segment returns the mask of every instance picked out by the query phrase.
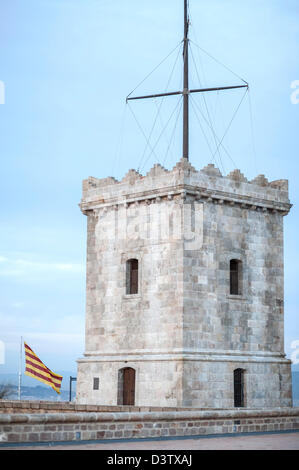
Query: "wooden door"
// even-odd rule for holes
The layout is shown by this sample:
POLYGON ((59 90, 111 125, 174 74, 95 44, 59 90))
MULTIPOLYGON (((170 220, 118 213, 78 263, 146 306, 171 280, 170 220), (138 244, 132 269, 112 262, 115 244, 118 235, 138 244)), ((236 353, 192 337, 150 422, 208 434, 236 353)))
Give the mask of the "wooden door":
POLYGON ((124 369, 123 378, 123 405, 134 405, 135 403, 135 370, 132 368, 126 368, 124 369))

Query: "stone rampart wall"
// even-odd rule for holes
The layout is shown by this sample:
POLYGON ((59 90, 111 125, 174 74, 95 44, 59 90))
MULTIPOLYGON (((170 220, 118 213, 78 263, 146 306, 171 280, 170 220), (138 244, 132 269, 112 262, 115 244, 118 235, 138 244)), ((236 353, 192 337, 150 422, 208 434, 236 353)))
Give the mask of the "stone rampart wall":
POLYGON ((287 430, 299 430, 299 409, 290 408, 288 409, 275 409, 266 411, 260 410, 236 410, 206 411, 202 410, 184 411, 122 412, 90 412, 22 414, 0 414, 0 435, 2 443, 39 442, 82 441, 106 439, 151 438, 208 435, 228 433, 286 431, 287 430))

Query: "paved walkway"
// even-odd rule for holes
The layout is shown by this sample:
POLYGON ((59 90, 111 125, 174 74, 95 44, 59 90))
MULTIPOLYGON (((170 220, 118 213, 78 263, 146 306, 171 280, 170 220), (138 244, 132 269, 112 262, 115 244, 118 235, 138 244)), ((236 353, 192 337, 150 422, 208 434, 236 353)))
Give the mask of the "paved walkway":
POLYGON ((42 445, 30 446, 0 447, 0 450, 10 450, 14 449, 23 450, 109 450, 113 451, 118 450, 299 450, 299 432, 294 433, 287 433, 247 435, 216 437, 209 437, 186 439, 160 440, 154 441, 128 441, 122 442, 118 441, 108 442, 95 442, 84 444, 65 444, 49 446, 42 445))

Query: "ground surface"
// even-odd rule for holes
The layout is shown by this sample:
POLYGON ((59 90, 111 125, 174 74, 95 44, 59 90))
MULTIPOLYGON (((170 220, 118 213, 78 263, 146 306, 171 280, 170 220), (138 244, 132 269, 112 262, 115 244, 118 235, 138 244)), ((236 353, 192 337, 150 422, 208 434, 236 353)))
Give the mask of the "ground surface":
POLYGON ((101 450, 109 450, 113 451, 118 450, 299 450, 299 432, 287 433, 247 435, 240 436, 206 437, 200 438, 147 441, 129 441, 93 442, 85 444, 78 444, 44 445, 28 446, 0 447, 0 450, 101 450))

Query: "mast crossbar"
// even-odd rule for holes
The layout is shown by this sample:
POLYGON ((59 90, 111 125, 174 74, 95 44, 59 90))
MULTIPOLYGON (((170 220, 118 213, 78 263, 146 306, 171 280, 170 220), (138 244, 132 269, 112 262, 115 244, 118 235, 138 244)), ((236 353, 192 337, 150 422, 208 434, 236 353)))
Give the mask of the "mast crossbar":
POLYGON ((246 83, 246 85, 231 86, 221 87, 208 88, 198 89, 192 89, 186 92, 182 91, 171 92, 165 93, 155 94, 143 96, 129 97, 125 101, 144 99, 155 98, 177 95, 181 94, 182 95, 192 93, 198 93, 205 92, 218 91, 235 89, 242 88, 247 88, 249 87, 246 83))
POLYGON ((179 91, 175 92, 172 92, 156 94, 144 96, 130 97, 127 98, 126 101, 142 99, 155 98, 169 96, 183 94, 183 92, 179 91))
POLYGON ((222 87, 207 88, 201 89, 195 89, 189 90, 189 93, 206 92, 217 91, 234 89, 243 88, 247 88, 250 86, 247 84, 245 85, 230 86, 222 87))

